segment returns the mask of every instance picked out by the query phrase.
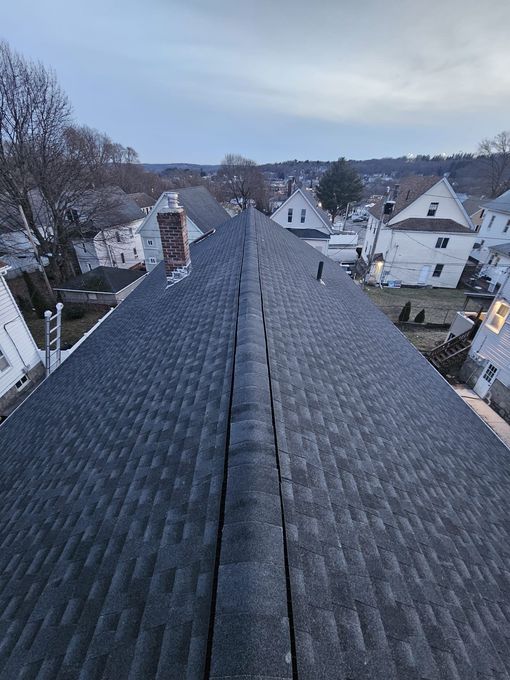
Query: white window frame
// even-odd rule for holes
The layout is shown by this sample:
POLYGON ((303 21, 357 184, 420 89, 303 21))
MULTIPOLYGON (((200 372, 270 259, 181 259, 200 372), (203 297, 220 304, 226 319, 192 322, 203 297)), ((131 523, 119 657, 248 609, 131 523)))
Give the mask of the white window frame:
POLYGON ((495 220, 495 215, 492 215, 488 224, 487 229, 491 229, 492 226, 495 220))
POLYGON ((306 208, 302 208, 304 209, 301 209, 301 214, 300 218, 301 224, 305 223, 306 217, 306 208))
POLYGON ((440 263, 436 264, 432 273, 432 278, 440 278, 444 270, 444 265, 443 263, 440 263), (442 268, 438 272, 438 267, 442 268))
POLYGON ((152 264, 156 264, 156 258, 154 257, 149 257, 149 263, 152 264))
POLYGON ((293 219, 293 208, 288 208, 287 217, 287 219, 288 223, 292 223, 293 219))
POLYGON ((486 325, 491 330, 498 335, 505 323, 508 316, 510 312, 510 305, 506 301, 500 300, 495 302, 486 325))
POLYGON ((442 248, 442 249, 446 248, 449 242, 449 237, 438 237, 437 241, 436 242, 435 248, 442 248))
POLYGON ((153 246, 154 244, 153 239, 147 239, 146 242, 147 246, 153 246))
POLYGON ((28 384, 29 383, 29 379, 27 375, 23 375, 15 384, 15 386, 18 391, 22 391, 28 384))
POLYGON ((0 373, 2 373, 8 370, 11 366, 11 365, 4 352, 3 352, 1 346, 0 349, 0 373))
POLYGON ((438 210, 439 204, 439 202, 431 202, 428 209, 427 216, 428 217, 434 217, 436 214, 438 210))

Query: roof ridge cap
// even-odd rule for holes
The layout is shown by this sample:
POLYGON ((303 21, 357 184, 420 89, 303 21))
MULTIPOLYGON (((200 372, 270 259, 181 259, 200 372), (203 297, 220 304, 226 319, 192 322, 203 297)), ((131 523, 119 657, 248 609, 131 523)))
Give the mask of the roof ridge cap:
POLYGON ((268 360, 263 314, 256 228, 259 215, 252 207, 247 209, 243 218, 245 233, 239 291, 239 302, 234 357, 233 378, 222 509, 219 533, 221 539, 215 571, 216 585, 207 660, 211 676, 226 677, 267 677, 268 658, 254 652, 253 644, 265 640, 282 653, 275 656, 279 662, 271 674, 277 677, 290 677, 291 626, 289 621, 283 517, 281 510, 281 493, 272 406, 268 360), (235 656, 228 652, 236 648, 235 656), (266 502, 272 495, 274 501, 266 502))

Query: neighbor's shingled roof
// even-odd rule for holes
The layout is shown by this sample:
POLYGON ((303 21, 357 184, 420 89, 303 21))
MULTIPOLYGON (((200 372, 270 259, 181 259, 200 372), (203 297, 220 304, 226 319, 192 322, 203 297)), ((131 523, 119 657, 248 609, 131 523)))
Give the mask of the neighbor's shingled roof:
POLYGON ((116 293, 125 288, 138 279, 145 275, 145 271, 105 266, 100 266, 70 279, 54 287, 55 290, 92 291, 112 293, 116 293))
POLYGON ((226 211, 210 193, 204 186, 197 186, 177 189, 179 204, 183 206, 187 214, 197 227, 204 233, 218 226, 228 220, 230 216, 226 211))
MULTIPOLYGON (((396 200, 392 214, 383 216, 383 222, 386 223, 411 204, 424 193, 442 179, 437 176, 420 176, 416 175, 404 178, 400 182, 396 200)), ((369 210, 372 215, 379 219, 381 214, 383 203, 386 202, 386 198, 382 198, 373 205, 369 210)))
POLYGON ((500 679, 510 675, 510 459, 508 450, 336 263, 325 260, 322 284, 314 278, 321 255, 252 209, 220 226, 213 236, 191 247, 193 272, 168 290, 161 264, 0 428, 0 541, 1 666, 4 678, 281 678, 289 679, 500 679))
POLYGON ((329 235, 322 231, 316 229, 306 228, 288 228, 288 232, 289 231, 300 238, 314 240, 312 239, 329 240, 329 235))
POLYGON ((131 193, 127 196, 134 201, 138 206, 140 208, 145 208, 154 206, 157 200, 155 199, 144 192, 138 192, 136 193, 131 193))
POLYGON ((499 196, 486 202, 482 204, 484 208, 498 212, 510 213, 510 190, 507 190, 499 196))
POLYGON ((389 225, 389 228, 398 231, 423 231, 470 234, 474 235, 474 231, 466 227, 451 219, 435 218, 409 218, 395 224, 389 225))

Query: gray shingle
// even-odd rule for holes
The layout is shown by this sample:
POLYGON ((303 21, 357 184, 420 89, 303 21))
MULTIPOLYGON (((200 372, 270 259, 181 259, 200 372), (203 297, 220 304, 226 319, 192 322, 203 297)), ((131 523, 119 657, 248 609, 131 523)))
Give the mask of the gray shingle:
POLYGON ((207 667, 209 677, 329 679, 510 678, 510 547, 506 503, 510 493, 509 452, 338 266, 326 259, 322 285, 314 278, 321 255, 251 209, 218 228, 215 235, 192 247, 193 274, 166 291, 161 265, 0 428, 0 678, 202 678, 207 667))

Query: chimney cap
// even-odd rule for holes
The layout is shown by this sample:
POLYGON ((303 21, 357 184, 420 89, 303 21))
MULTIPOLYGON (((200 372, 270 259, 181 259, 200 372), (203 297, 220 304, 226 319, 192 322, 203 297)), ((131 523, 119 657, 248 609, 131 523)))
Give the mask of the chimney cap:
POLYGON ((178 198, 178 193, 174 191, 165 192, 166 202, 166 206, 164 203, 161 208, 158 212, 181 212, 183 209, 183 207, 179 205, 178 198))

